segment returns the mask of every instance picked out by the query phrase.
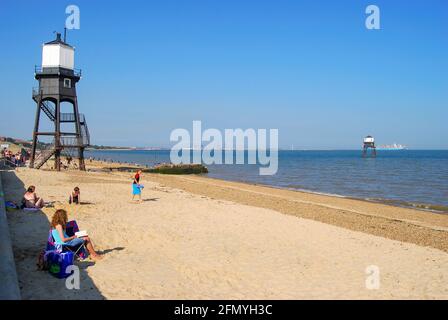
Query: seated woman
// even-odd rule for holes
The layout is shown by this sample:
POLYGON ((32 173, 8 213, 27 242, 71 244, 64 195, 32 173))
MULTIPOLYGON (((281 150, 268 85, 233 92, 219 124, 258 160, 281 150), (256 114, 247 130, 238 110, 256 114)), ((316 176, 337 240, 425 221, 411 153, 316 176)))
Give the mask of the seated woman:
POLYGON ((73 204, 72 203, 76 204, 80 204, 80 191, 79 187, 75 187, 73 192, 70 195, 69 200, 69 204, 73 204))
POLYGON ((97 260, 101 259, 103 255, 99 255, 94 249, 92 242, 88 236, 79 238, 75 235, 70 237, 67 235, 65 231, 68 220, 67 213, 64 209, 58 209, 54 214, 51 221, 52 233, 54 239, 56 243, 62 243, 66 246, 75 248, 83 244, 85 244, 88 251, 93 260, 97 260))
POLYGON ((27 208, 31 208, 38 209, 42 208, 45 206, 45 202, 42 198, 38 197, 35 191, 35 186, 30 186, 27 190, 23 197, 24 206, 27 208))

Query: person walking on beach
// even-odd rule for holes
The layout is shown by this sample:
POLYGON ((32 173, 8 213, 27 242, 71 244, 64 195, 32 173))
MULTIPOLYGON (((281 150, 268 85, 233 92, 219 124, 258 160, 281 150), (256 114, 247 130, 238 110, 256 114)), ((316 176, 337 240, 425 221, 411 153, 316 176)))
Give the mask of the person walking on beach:
POLYGON ((132 186, 133 192, 132 190, 133 195, 132 200, 134 200, 136 195, 140 196, 139 197, 139 202, 142 202, 141 194, 141 190, 143 187, 144 186, 140 184, 141 174, 142 174, 142 170, 138 170, 136 174, 135 174, 133 178, 133 182, 132 186))
POLYGON ((139 169, 134 176, 134 183, 139 184, 142 172, 143 171, 139 169))

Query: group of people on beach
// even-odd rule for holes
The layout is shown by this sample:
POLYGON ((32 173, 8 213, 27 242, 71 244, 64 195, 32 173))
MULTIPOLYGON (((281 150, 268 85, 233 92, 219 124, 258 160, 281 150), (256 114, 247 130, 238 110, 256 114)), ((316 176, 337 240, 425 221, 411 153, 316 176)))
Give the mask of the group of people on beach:
MULTIPOLYGON (((23 196, 22 201, 22 208, 33 209, 39 209, 43 208, 47 205, 42 197, 39 197, 36 192, 36 187, 32 185, 27 188, 27 190, 23 196)), ((80 204, 80 189, 79 187, 75 187, 73 191, 70 193, 68 202, 70 203, 68 204, 80 204)))
MULTIPOLYGON (((53 215, 51 221, 51 232, 56 243, 63 243, 65 247, 73 248, 75 249, 83 245, 85 246, 93 260, 103 259, 101 254, 97 253, 89 236, 77 236, 76 234, 72 236, 68 236, 66 232, 66 228, 68 221, 68 215, 66 210, 62 209, 57 209, 53 215)), ((32 185, 27 190, 23 196, 22 204, 22 208, 26 208, 34 210, 38 210, 44 208, 46 204, 43 198, 36 193, 36 187, 32 185)), ((132 187, 133 201, 137 195, 139 197, 138 202, 142 201, 141 195, 142 189, 145 187, 140 183, 142 176, 142 170, 138 170, 132 178, 133 180, 132 187)), ((75 187, 69 196, 68 200, 69 204, 81 204, 81 192, 79 187, 75 187)))
MULTIPOLYGON (((97 260, 103 257, 95 251, 94 246, 89 236, 68 236, 66 232, 66 226, 68 222, 68 218, 67 211, 63 209, 57 209, 53 215, 51 221, 51 229, 54 240, 58 243, 63 243, 65 247, 73 248, 77 248, 82 245, 86 245, 85 246, 93 260, 97 260)), ((46 204, 43 198, 37 195, 35 186, 29 186, 23 197, 22 206, 29 209, 40 209, 46 206, 46 204)), ((79 187, 75 187, 69 196, 68 204, 81 204, 80 200, 81 194, 79 187)))
MULTIPOLYGON (((53 238, 56 243, 62 244, 66 247, 76 249, 84 245, 93 260, 97 260, 102 259, 102 255, 96 252, 92 241, 88 235, 76 236, 78 235, 69 236, 66 231, 68 220, 67 210, 61 209, 56 210, 51 219, 51 233, 53 238)), ((36 187, 32 185, 27 188, 27 189, 23 196, 21 208, 32 210, 39 210, 49 205, 36 192, 36 187)), ((142 202, 141 192, 144 187, 141 183, 142 175, 142 170, 139 169, 132 177, 132 200, 134 201, 136 196, 138 197, 138 201, 142 202)), ((68 197, 68 203, 77 205, 81 204, 81 192, 79 187, 75 187, 68 197)))
POLYGON ((73 169, 78 169, 78 165, 77 164, 73 159, 71 156, 66 156, 65 162, 64 163, 61 159, 60 162, 60 167, 65 170, 67 170, 71 167, 75 168, 73 169))
POLYGON ((10 164, 17 167, 18 166, 24 166, 26 162, 28 159, 28 154, 23 152, 20 152, 14 153, 10 150, 4 147, 1 151, 1 157, 6 159, 8 162, 10 164))

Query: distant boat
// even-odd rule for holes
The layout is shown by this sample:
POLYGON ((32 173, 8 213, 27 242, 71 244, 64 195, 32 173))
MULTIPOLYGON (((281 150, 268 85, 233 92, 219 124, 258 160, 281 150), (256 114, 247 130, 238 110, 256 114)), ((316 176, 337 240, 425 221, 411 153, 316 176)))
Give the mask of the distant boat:
POLYGON ((377 147, 377 150, 405 150, 408 148, 404 145, 402 145, 400 144, 395 143, 391 145, 379 145, 381 146, 377 147))

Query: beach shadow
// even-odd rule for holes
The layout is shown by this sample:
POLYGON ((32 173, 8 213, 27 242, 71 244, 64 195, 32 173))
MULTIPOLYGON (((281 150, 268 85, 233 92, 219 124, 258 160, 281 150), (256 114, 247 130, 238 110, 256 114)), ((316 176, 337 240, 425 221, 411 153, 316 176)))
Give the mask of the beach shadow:
POLYGON ((81 269, 87 269, 87 268, 95 265, 96 263, 93 261, 88 261, 78 260, 73 263, 78 266, 81 269))
POLYGON ((142 202, 156 201, 160 198, 149 198, 147 199, 142 199, 142 202))
POLYGON ((48 208, 53 208, 55 207, 55 203, 58 203, 55 201, 45 201, 45 207, 48 208))
POLYGON ((98 251, 98 254, 107 254, 114 251, 121 251, 125 249, 125 247, 117 247, 115 248, 107 249, 100 251, 98 251))
MULTIPOLYGON (((13 248, 14 258, 18 276, 22 299, 50 299, 63 300, 67 299, 94 300, 103 300, 105 298, 95 284, 86 271, 87 268, 93 265, 88 262, 75 262, 76 265, 80 266, 80 289, 69 290, 65 284, 65 279, 58 279, 54 277, 47 271, 39 271, 36 264, 39 254, 45 248, 50 228, 50 222, 45 213, 41 210, 30 211, 20 210, 7 212, 7 215, 13 248)), ((21 202, 26 187, 13 170, 0 170, 5 195, 5 199, 17 203, 21 202)), ((50 213, 55 209, 47 208, 43 208, 46 212, 50 213)), ((44 199, 47 197, 43 194, 44 199)))
POLYGON ((82 201, 78 204, 65 202, 60 202, 60 204, 65 204, 67 203, 72 206, 77 207, 75 206, 88 205, 95 205, 95 203, 86 201, 82 201))

